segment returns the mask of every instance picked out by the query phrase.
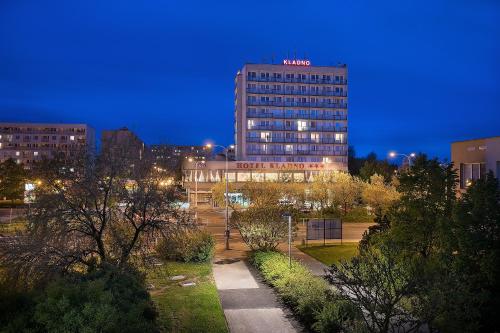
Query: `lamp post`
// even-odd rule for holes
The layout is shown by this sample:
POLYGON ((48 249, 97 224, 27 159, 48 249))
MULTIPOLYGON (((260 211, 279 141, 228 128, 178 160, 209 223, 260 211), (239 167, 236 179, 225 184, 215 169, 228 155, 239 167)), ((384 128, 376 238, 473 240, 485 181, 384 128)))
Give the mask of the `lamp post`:
POLYGON ((227 147, 221 145, 217 145, 211 144, 210 143, 206 145, 207 148, 218 147, 219 147, 225 150, 225 249, 229 251, 229 238, 230 234, 229 223, 229 208, 228 185, 228 152, 229 148, 234 148, 234 144, 227 147))
POLYGON ((390 152, 389 155, 391 158, 395 158, 397 156, 402 156, 408 160, 408 166, 411 167, 411 159, 415 157, 416 155, 415 153, 405 154, 393 152, 390 152))
MULTIPOLYGON (((197 206, 198 200, 197 201, 198 187, 198 177, 197 173, 198 171, 198 167, 199 163, 204 164, 204 161, 198 162, 200 161, 196 161, 194 162, 195 166, 195 207, 197 210, 197 206)), ((193 162, 194 160, 193 158, 189 158, 188 160, 189 162, 193 162)))

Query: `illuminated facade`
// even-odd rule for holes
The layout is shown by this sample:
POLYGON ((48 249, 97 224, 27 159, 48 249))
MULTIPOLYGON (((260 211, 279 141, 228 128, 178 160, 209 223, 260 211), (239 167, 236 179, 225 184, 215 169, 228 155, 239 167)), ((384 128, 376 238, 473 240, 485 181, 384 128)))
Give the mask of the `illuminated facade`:
POLYGON ((451 145, 451 158, 459 176, 459 189, 461 193, 476 180, 484 177, 491 170, 496 178, 500 177, 500 136, 487 138, 454 142, 451 145))
POLYGON ((280 65, 262 64, 246 64, 236 76, 235 103, 235 127, 236 159, 244 161, 267 162, 295 162, 334 163, 339 170, 347 170, 348 135, 347 72, 347 65, 331 66, 312 66, 309 60, 287 60, 280 65))
POLYGON ((66 158, 70 158, 85 152, 94 153, 95 147, 95 133, 93 129, 85 124, 65 124, 43 123, 0 123, 0 163, 10 158, 18 163, 22 163, 27 169, 34 163, 44 158, 52 158, 59 154, 66 158))

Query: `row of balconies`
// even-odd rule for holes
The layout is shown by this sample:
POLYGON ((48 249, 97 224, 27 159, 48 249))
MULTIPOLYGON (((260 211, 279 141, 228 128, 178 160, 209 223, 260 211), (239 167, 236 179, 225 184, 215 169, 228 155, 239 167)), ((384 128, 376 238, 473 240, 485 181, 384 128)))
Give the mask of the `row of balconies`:
POLYGON ((303 79, 301 78, 292 78, 280 77, 282 78, 274 77, 255 77, 247 76, 247 81, 264 82, 271 82, 294 83, 317 84, 324 84, 343 85, 347 85, 347 79, 341 80, 334 80, 318 79, 316 80, 308 78, 303 79))
POLYGON ((321 138, 317 139, 307 138, 296 138, 274 137, 265 138, 257 137, 253 137, 247 136, 246 139, 247 142, 264 143, 300 143, 323 144, 346 144, 346 139, 341 140, 337 140, 334 138, 321 138))
POLYGON ((2 127, 0 130, 0 135, 3 134, 39 134, 54 133, 58 133, 85 134, 86 129, 73 128, 28 128, 6 127, 2 127))
POLYGON ((298 149, 289 151, 285 150, 277 150, 273 149, 265 150, 259 149, 253 150, 255 149, 247 149, 246 155, 319 155, 327 157, 330 156, 347 156, 347 151, 336 151, 314 150, 309 149, 301 150, 298 149))
POLYGON ((347 92, 345 91, 340 92, 334 91, 316 91, 308 89, 304 91, 298 90, 267 89, 257 88, 247 88, 247 93, 264 94, 292 95, 301 95, 324 96, 328 96, 347 97, 347 92))
POLYGON ((298 126, 275 125, 253 125, 255 126, 248 127, 247 130, 273 130, 283 131, 300 131, 329 132, 347 132, 347 127, 333 127, 325 126, 317 127, 319 126, 313 127, 301 127, 299 130, 298 126))
POLYGON ((332 108, 342 108, 347 109, 347 103, 339 103, 317 102, 298 102, 278 101, 274 101, 250 100, 250 98, 247 102, 248 105, 255 106, 269 106, 292 107, 309 107, 332 108))
POLYGON ((322 114, 304 113, 289 114, 285 113, 272 113, 266 112, 268 113, 256 112, 247 112, 246 114, 247 118, 257 118, 292 119, 306 119, 329 120, 347 120, 347 115, 322 114))

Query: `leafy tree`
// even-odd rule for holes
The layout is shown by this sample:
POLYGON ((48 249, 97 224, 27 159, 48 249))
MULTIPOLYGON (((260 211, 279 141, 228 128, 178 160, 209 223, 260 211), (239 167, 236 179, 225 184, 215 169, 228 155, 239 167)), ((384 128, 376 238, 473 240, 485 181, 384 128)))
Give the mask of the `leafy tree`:
POLYGON ((343 297, 353 303, 361 310, 366 326, 370 332, 406 332, 418 330, 422 323, 414 318, 406 306, 405 302, 415 291, 418 285, 418 275, 414 274, 415 266, 411 261, 401 259, 397 250, 387 244, 381 244, 380 246, 368 248, 350 261, 344 261, 331 267, 326 277, 328 281, 334 285, 343 297))
POLYGON ((458 202, 453 213, 453 220, 447 253, 452 253, 451 267, 452 273, 456 280, 454 284, 456 293, 453 293, 443 309, 443 315, 439 319, 447 324, 452 323, 457 324, 453 328, 465 331, 492 332, 500 328, 500 321, 497 312, 500 307, 500 286, 498 282, 500 278, 500 190, 498 181, 491 172, 484 178, 474 182, 458 202))
POLYGON ((399 198, 399 194, 393 185, 387 185, 384 180, 383 176, 375 174, 370 177, 369 183, 365 183, 362 190, 362 198, 363 202, 371 206, 374 210, 376 214, 381 216, 385 214, 389 207, 399 198))
POLYGON ((334 204, 342 207, 343 213, 344 215, 359 201, 361 193, 362 187, 362 183, 359 178, 346 173, 336 173, 330 188, 331 190, 331 199, 334 204))
POLYGON ((27 175, 25 170, 21 164, 17 164, 12 158, 0 163, 0 198, 6 198, 12 201, 19 200, 23 199, 24 193, 24 186, 26 179, 27 175))
MULTIPOLYGON (((270 205, 251 206, 247 210, 241 211, 235 211, 231 216, 231 224, 237 227, 241 235, 244 242, 253 250, 275 250, 279 244, 285 240, 288 234, 288 224, 283 215, 291 212, 291 209, 285 206, 278 206, 270 204, 270 205)), ((296 224, 294 223, 292 232, 296 232, 296 224)), ((295 214, 291 221, 296 221, 297 215, 295 214)))
POLYGON ((380 160, 368 158, 364 163, 359 172, 360 178, 366 181, 369 181, 371 177, 376 174, 383 176, 385 182, 388 183, 390 182, 393 176, 395 171, 397 170, 397 166, 389 163, 387 160, 380 161, 380 160))

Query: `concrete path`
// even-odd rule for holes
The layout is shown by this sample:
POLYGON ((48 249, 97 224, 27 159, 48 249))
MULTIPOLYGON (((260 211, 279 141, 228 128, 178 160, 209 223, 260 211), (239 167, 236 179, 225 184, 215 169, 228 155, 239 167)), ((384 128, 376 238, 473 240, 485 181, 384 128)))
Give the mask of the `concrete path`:
POLYGON ((262 282, 253 268, 245 261, 239 259, 233 260, 222 259, 214 261, 213 268, 213 273, 224 313, 231 333, 266 333, 277 332, 284 333, 301 332, 302 330, 300 326, 292 317, 288 310, 284 309, 283 305, 279 303, 273 290, 262 282))

